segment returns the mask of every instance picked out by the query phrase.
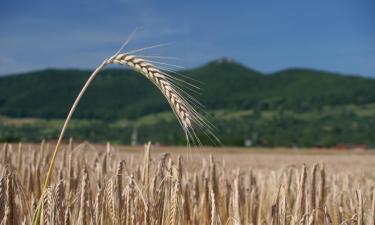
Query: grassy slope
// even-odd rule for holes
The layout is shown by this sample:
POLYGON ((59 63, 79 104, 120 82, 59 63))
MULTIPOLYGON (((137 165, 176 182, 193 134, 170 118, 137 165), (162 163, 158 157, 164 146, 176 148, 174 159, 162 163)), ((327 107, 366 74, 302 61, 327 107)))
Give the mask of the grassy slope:
MULTIPOLYGON (((237 64, 212 62, 203 67, 182 72, 187 75, 202 82, 202 94, 196 97, 206 105, 217 128, 216 132, 225 144, 242 145, 244 138, 252 138, 259 144, 271 146, 279 145, 288 146, 295 144, 306 146, 330 146, 340 143, 361 143, 374 144, 374 132, 375 122, 373 117, 375 110, 375 80, 366 78, 346 76, 314 70, 292 69, 266 75, 237 64)), ((120 143, 129 143, 130 134, 135 126, 139 128, 141 142, 151 139, 163 143, 183 143, 183 136, 165 101, 156 88, 144 78, 130 71, 124 70, 106 70, 93 83, 78 109, 67 135, 94 141, 110 141, 120 143)), ((80 88, 89 75, 89 71, 69 70, 46 70, 15 76, 0 78, 0 113, 7 116, 0 118, 0 140, 28 140, 35 141, 41 138, 56 138, 63 118, 80 88)))
MULTIPOLYGON (((343 76, 319 71, 296 69, 283 71, 273 74, 265 75, 234 63, 217 63, 213 62, 203 67, 183 72, 189 76, 202 82, 202 93, 197 98, 211 110, 224 109, 236 110, 257 109, 267 110, 272 109, 290 109, 298 111, 310 110, 326 106, 331 106, 351 104, 366 104, 375 102, 375 80, 357 77, 343 76)), ((89 71, 67 70, 47 70, 15 76, 0 78, 0 114, 15 117, 29 117, 60 118, 64 117, 75 96, 89 74, 89 71)), ((155 87, 142 77, 126 70, 106 70, 94 81, 77 112, 76 117, 81 118, 90 118, 112 120, 125 118, 132 119, 146 115, 169 110, 167 104, 155 87)))

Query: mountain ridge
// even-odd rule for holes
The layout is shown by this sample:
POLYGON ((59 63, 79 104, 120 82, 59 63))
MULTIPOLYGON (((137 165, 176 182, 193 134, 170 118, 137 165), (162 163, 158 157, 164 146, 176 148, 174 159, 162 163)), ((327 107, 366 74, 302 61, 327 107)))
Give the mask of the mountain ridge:
MULTIPOLYGON (((306 67, 296 66, 288 67, 269 72, 264 72, 245 65, 239 62, 232 58, 224 57, 211 60, 204 64, 194 67, 187 69, 188 71, 197 69, 211 65, 230 64, 242 67, 246 69, 260 74, 269 76, 272 75, 276 75, 283 72, 291 71, 295 71, 306 70, 315 72, 320 73, 329 73, 335 75, 343 76, 348 77, 357 77, 375 80, 375 76, 361 74, 353 73, 340 72, 332 70, 320 69, 315 68, 311 67, 306 67)), ((90 72, 94 69, 84 68, 64 68, 52 67, 48 67, 43 69, 37 69, 28 71, 12 73, 2 74, 0 75, 0 79, 7 77, 16 76, 28 75, 33 73, 37 73, 47 71, 77 71, 90 72)), ((128 70, 125 68, 109 68, 103 70, 128 70)))

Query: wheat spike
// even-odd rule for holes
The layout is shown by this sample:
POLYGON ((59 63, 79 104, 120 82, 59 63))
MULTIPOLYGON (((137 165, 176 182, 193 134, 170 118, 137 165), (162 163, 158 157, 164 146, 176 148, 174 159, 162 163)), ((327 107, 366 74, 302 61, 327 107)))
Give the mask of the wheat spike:
POLYGON ((6 165, 5 172, 5 200, 6 198, 5 204, 5 208, 4 217, 3 219, 4 225, 9 225, 18 224, 15 197, 16 194, 15 189, 15 184, 14 175, 9 167, 9 165, 6 165))
POLYGON ((180 199, 179 200, 180 190, 180 181, 179 177, 180 177, 178 170, 176 167, 173 167, 172 170, 171 196, 169 212, 168 224, 171 225, 175 225, 177 224, 177 220, 178 206, 180 199))
POLYGON ((186 135, 187 141, 191 140, 195 143, 202 144, 196 134, 195 128, 203 129, 206 133, 217 141, 219 141, 210 130, 211 126, 199 112, 200 108, 195 102, 196 100, 188 97, 190 96, 178 86, 176 79, 153 64, 148 60, 139 57, 135 55, 127 54, 117 54, 107 60, 107 64, 117 64, 126 65, 130 68, 142 74, 154 84, 162 93, 167 100, 177 118, 183 129, 186 135))
POLYGON ((89 224, 89 210, 91 206, 90 201, 89 186, 89 182, 88 173, 86 168, 84 168, 82 172, 83 175, 82 180, 81 186, 81 190, 80 207, 78 220, 78 224, 81 225, 89 224))
POLYGON ((101 224, 101 220, 103 219, 103 203, 102 198, 103 192, 103 188, 99 188, 98 186, 96 196, 94 202, 94 218, 95 224, 101 224))
POLYGON ((116 205, 118 209, 118 210, 117 214, 119 223, 122 224, 122 220, 121 220, 123 201, 122 195, 123 185, 122 179, 124 167, 125 161, 121 160, 118 164, 116 175, 116 205))
POLYGON ((52 191, 52 187, 49 187, 45 193, 44 196, 43 201, 43 205, 42 218, 41 220, 43 225, 45 225, 54 224, 52 219, 53 209, 53 202, 52 191))

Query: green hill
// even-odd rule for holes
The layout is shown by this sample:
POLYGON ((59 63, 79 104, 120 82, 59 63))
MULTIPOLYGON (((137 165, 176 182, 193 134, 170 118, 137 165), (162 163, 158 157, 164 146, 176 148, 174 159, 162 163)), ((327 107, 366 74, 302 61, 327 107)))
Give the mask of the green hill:
MULTIPOLYGON (((361 105, 375 102, 375 80, 367 78, 348 76, 342 76, 337 74, 304 69, 290 69, 271 74, 263 74, 234 63, 225 63, 212 62, 202 67, 182 72, 186 75, 202 82, 201 87, 203 92, 197 97, 209 110, 225 109, 236 110, 257 109, 261 110, 280 109, 291 109, 297 111, 304 111, 324 107, 350 104, 361 105)), ((0 114, 12 117, 64 118, 68 109, 90 72, 81 70, 44 70, 23 74, 4 77, 0 78, 0 114)), ((76 114, 76 118, 86 118, 112 120, 123 118, 133 119, 142 116, 158 112, 169 111, 168 106, 156 88, 149 82, 134 72, 122 69, 104 71, 94 82, 83 99, 76 114)))
MULTIPOLYGON (((216 132, 225 144, 234 145, 242 145, 245 138, 251 138, 256 145, 281 146, 301 145, 306 146, 331 146, 342 143, 375 145, 375 135, 375 79, 358 77, 307 69, 289 69, 270 74, 265 74, 245 67, 239 64, 223 61, 214 61, 199 68, 183 71, 183 74, 200 82, 201 93, 195 96, 205 105, 217 127, 216 132)), ((157 89, 142 76, 126 69, 109 69, 102 72, 93 83, 84 97, 74 116, 75 120, 71 127, 69 135, 82 139, 89 139, 93 141, 102 141, 109 140, 120 143, 128 143, 130 135, 135 126, 139 128, 140 141, 151 140, 170 144, 183 143, 183 138, 166 102, 157 89)), ((0 140, 17 140, 36 141, 42 138, 56 138, 61 123, 79 90, 89 75, 91 71, 79 70, 57 70, 50 69, 22 74, 0 77, 0 140), (32 120, 23 118, 42 118, 42 120, 32 120)))

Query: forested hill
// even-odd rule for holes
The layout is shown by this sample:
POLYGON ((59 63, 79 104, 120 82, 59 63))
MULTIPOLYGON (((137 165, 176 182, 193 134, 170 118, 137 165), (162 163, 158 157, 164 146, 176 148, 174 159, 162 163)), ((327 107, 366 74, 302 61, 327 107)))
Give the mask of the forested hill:
MULTIPOLYGON (((344 76, 334 73, 305 69, 289 69, 270 74, 264 74, 235 63, 229 62, 215 61, 195 69, 182 71, 183 74, 203 83, 192 82, 199 85, 201 94, 195 96, 210 110, 226 109, 231 110, 292 110, 298 112, 303 112, 320 109, 326 106, 353 105, 364 105, 375 102, 375 79, 352 76, 344 76)), ((79 70, 63 70, 50 69, 46 70, 1 77, 0 82, 0 115, 15 117, 59 118, 64 117, 78 92, 89 75, 91 71, 79 70)), ((84 97, 75 115, 76 118, 83 118, 107 120, 115 120, 123 118, 132 119, 150 114, 169 110, 168 105, 156 88, 143 77, 131 71, 124 69, 109 69, 102 72, 93 83, 84 97)))

